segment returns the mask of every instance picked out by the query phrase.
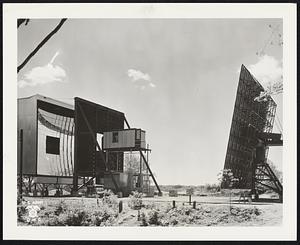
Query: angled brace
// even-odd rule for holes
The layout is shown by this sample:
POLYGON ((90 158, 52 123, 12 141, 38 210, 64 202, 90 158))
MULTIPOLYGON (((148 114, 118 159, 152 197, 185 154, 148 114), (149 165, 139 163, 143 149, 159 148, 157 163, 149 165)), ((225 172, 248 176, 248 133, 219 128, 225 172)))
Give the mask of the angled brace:
MULTIPOLYGON (((156 186, 156 187, 160 194, 161 194, 161 191, 159 186, 151 170, 145 157, 141 150, 139 151, 146 165, 148 170, 149 170, 151 176, 156 186)), ((124 115, 124 119, 126 124, 128 128, 129 130, 130 128, 130 126, 125 116, 124 115)))

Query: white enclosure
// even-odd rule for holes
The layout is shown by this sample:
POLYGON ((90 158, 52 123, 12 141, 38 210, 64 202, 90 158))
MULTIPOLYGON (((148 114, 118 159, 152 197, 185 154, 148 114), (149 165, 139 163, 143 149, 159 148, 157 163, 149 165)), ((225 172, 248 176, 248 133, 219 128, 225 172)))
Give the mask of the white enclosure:
POLYGON ((104 132, 103 137, 103 149, 128 149, 126 150, 135 149, 144 149, 146 148, 145 135, 145 131, 144 131, 140 129, 126 129, 128 130, 123 130, 107 132, 104 132))

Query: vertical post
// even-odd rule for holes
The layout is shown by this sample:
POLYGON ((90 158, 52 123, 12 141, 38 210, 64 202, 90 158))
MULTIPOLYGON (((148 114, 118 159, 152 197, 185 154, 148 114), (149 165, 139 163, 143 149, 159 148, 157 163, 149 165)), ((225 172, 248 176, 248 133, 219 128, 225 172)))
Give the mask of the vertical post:
MULTIPOLYGON (((147 177, 149 177, 148 173, 148 169, 146 169, 147 181, 148 185, 147 188, 148 186, 148 191, 146 192, 150 193, 150 178, 147 177)), ((149 163, 149 144, 147 144, 147 150, 146 155, 147 163, 149 163)))
POLYGON ((193 204, 193 209, 196 209, 196 201, 194 201, 193 204))
POLYGON ((37 194, 37 183, 34 183, 34 187, 33 196, 35 196, 36 198, 37 194))
POLYGON ((138 209, 138 211, 137 220, 140 221, 140 209, 138 209))
POLYGON ((140 154, 140 174, 139 172, 140 178, 140 187, 141 191, 144 189, 142 188, 143 186, 143 182, 142 169, 142 161, 141 152, 140 154))
POLYGON ((121 213, 123 209, 123 202, 121 200, 119 203, 119 213, 121 213))
POLYGON ((189 195, 189 204, 191 204, 191 195, 189 195))
POLYGON ((256 162, 256 148, 255 148, 252 153, 252 177, 251 194, 253 194, 255 199, 256 199, 256 193, 257 195, 256 188, 256 167, 257 169, 256 162))
POLYGON ((28 185, 29 183, 28 189, 29 194, 31 191, 32 178, 31 177, 27 177, 29 178, 28 185))
POLYGON ((149 144, 147 144, 147 151, 146 155, 147 153, 146 158, 148 163, 149 161, 148 162, 149 159, 148 154, 149 148, 149 144))
POLYGON ((173 206, 172 204, 173 208, 175 208, 176 207, 175 202, 175 200, 172 201, 173 206))
POLYGON ((23 129, 20 129, 20 172, 19 187, 19 192, 21 196, 22 194, 22 188, 23 182, 22 184, 23 180, 22 182, 23 174, 23 129))
POLYGON ((231 190, 230 188, 229 201, 229 209, 231 215, 231 190))
MULTIPOLYGON (((105 153, 105 159, 106 157, 105 161, 109 164, 108 162, 109 158, 109 157, 108 153, 109 155, 108 149, 105 153)), ((106 172, 108 169, 105 169, 106 172)))
POLYGON ((74 155, 74 159, 73 176, 73 184, 72 195, 77 195, 78 189, 78 142, 78 110, 76 110, 77 105, 78 103, 75 97, 75 102, 74 119, 74 155))

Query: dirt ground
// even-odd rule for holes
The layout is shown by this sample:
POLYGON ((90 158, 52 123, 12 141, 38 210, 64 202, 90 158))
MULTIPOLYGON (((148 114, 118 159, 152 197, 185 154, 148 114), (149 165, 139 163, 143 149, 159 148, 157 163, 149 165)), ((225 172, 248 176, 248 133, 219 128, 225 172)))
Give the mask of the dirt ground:
MULTIPOLYGON (((159 197, 144 197, 142 200, 144 206, 139 210, 134 210, 128 206, 129 198, 119 198, 118 201, 122 201, 123 205, 123 210, 118 216, 114 225, 121 226, 141 226, 142 221, 141 216, 142 214, 148 217, 153 210, 162 210, 159 212, 163 213, 165 208, 174 212, 168 216, 167 219, 177 219, 173 226, 276 226, 281 225, 282 219, 282 203, 266 202, 263 201, 250 203, 246 202, 239 202, 238 197, 233 197, 231 205, 232 213, 229 212, 229 197, 198 196, 192 197, 191 202, 196 201, 196 209, 191 209, 192 204, 189 204, 189 196, 183 196, 173 197, 165 196, 159 197), (177 213, 188 209, 192 211, 187 215, 178 215, 177 213), (251 210, 251 215, 249 215, 245 218, 242 216, 251 210), (258 211, 259 215, 252 214, 254 209, 258 211), (176 209, 171 210, 173 204, 175 200, 176 209)), ((25 197, 25 200, 42 207, 48 211, 53 210, 62 200, 69 207, 80 209, 84 207, 92 211, 97 209, 97 198, 73 197, 25 197)), ((162 223, 165 217, 161 217, 162 223)), ((25 224, 18 223, 20 226, 25 224)))

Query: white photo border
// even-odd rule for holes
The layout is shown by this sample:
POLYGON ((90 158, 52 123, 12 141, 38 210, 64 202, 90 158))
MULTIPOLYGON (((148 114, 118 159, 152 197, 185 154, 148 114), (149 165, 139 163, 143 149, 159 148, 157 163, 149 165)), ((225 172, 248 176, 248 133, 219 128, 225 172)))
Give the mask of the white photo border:
POLYGON ((296 80, 296 4, 286 4, 282 3, 272 4, 259 3, 245 4, 227 4, 223 3, 205 4, 195 3, 183 4, 148 3, 138 4, 89 4, 46 3, 42 4, 3 4, 3 239, 48 240, 184 240, 295 240, 297 232, 297 160, 297 150, 296 97, 297 91, 296 80), (281 226, 267 227, 39 227, 17 226, 17 214, 16 210, 17 190, 16 166, 17 160, 17 46, 17 18, 283 18, 283 75, 284 79, 283 108, 284 145, 283 150, 284 195, 283 208, 283 221, 281 226))

